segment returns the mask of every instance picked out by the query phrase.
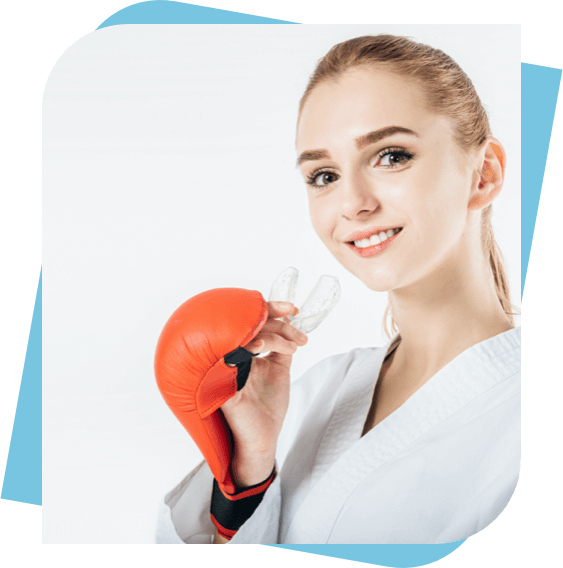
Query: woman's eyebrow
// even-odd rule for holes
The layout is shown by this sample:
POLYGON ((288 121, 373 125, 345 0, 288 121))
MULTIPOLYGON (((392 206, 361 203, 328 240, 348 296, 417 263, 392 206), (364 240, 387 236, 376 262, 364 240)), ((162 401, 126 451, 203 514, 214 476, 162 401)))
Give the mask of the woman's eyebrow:
MULTIPOLYGON (((388 126, 357 137, 354 141, 356 148, 360 150, 367 146, 397 133, 403 133, 412 135, 418 137, 419 135, 412 130, 404 127, 396 126, 388 126)), ((301 153, 297 160, 297 168, 304 162, 331 158, 330 153, 325 149, 318 149, 314 150, 308 150, 301 153)))

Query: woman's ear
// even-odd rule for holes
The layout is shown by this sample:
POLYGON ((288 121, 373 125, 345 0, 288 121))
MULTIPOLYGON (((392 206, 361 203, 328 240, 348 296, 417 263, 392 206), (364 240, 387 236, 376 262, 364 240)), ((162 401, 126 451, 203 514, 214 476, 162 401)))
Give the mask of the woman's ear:
POLYGON ((487 138, 483 144, 479 153, 480 166, 479 175, 476 184, 472 189, 470 199, 468 205, 468 210, 481 210, 491 204, 501 191, 504 180, 506 160, 506 154, 502 145, 497 139, 491 138, 487 138))

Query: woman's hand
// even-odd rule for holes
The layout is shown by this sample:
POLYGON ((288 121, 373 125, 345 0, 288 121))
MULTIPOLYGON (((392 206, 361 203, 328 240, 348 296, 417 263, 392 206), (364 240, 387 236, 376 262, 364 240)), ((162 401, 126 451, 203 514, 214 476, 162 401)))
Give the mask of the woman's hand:
POLYGON ((254 354, 271 352, 267 356, 253 358, 250 372, 245 387, 220 407, 233 433, 234 443, 233 457, 231 466, 235 483, 240 487, 247 487, 264 481, 270 474, 274 466, 277 441, 289 403, 290 379, 290 367, 293 355, 298 347, 307 344, 308 337, 289 324, 284 316, 295 315, 298 310, 290 302, 268 302, 268 319, 259 333, 251 342, 242 347, 254 354))

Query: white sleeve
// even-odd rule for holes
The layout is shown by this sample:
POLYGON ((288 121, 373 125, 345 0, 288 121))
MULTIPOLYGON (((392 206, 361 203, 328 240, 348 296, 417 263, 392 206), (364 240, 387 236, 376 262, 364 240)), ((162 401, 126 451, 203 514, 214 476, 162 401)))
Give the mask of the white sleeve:
MULTIPOLYGON (((159 506, 156 539, 156 544, 212 544, 215 528, 210 518, 210 506, 213 483, 213 476, 205 460, 198 466, 177 486, 164 497, 159 506)), ((266 491, 262 501, 253 514, 241 527, 229 544, 276 544, 278 539, 281 498, 279 475, 266 491)), ((275 470, 278 471, 278 463, 275 470)))

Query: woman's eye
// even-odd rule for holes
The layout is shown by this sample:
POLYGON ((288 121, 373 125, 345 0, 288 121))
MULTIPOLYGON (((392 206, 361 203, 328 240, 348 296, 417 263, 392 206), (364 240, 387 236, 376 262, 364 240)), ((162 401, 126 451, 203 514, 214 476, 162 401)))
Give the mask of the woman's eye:
POLYGON ((322 185, 327 185, 336 181, 336 175, 330 172, 324 172, 317 176, 317 184, 322 185))
POLYGON ((338 178, 337 174, 330 172, 322 172, 318 173, 314 173, 310 175, 307 181, 310 185, 320 187, 326 186, 330 184, 335 182, 338 178))
POLYGON ((413 156, 403 151, 387 151, 382 155, 378 164, 384 167, 391 168, 396 167, 409 161, 413 156))

